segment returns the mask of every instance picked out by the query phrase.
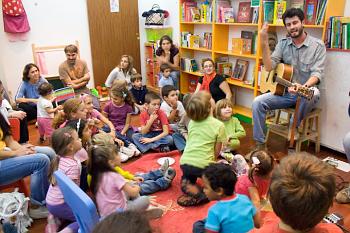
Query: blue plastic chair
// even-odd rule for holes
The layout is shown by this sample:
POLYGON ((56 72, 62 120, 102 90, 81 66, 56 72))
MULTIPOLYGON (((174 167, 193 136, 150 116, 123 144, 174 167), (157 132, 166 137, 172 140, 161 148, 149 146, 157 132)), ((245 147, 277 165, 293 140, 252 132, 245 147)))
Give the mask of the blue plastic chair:
POLYGON ((79 233, 91 233, 95 226, 99 221, 99 216, 97 212, 96 207, 91 198, 76 185, 73 181, 68 178, 65 174, 58 170, 58 171, 54 172, 54 175, 57 181, 58 185, 62 192, 64 197, 65 202, 70 206, 79 225, 79 233))

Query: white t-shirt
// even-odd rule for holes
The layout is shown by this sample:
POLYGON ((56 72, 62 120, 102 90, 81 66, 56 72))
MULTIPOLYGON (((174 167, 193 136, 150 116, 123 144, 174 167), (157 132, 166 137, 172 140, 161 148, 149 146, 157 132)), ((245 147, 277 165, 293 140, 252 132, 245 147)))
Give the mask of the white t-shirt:
MULTIPOLYGON (((177 123, 185 113, 186 113, 182 103, 179 101, 177 101, 177 105, 178 115, 177 119, 174 120, 176 121, 170 122, 168 123, 174 124, 172 123, 177 123)), ((166 101, 163 101, 160 108, 162 110, 165 112, 167 117, 169 117, 170 113, 173 109, 166 101)))
MULTIPOLYGON (((107 87, 111 87, 113 83, 114 80, 125 80, 127 82, 128 88, 129 89, 131 89, 132 85, 131 84, 131 74, 124 74, 124 72, 118 66, 111 71, 106 80, 105 85, 107 87)), ((136 71, 137 70, 133 69, 132 71, 135 75, 136 71)))
POLYGON ((12 107, 9 102, 5 99, 3 99, 0 107, 0 112, 4 117, 8 124, 9 124, 8 117, 10 112, 13 111, 12 107))
POLYGON ((46 108, 53 108, 53 106, 52 102, 46 99, 41 96, 40 96, 38 100, 37 107, 37 117, 48 118, 54 118, 54 113, 47 113, 46 108))

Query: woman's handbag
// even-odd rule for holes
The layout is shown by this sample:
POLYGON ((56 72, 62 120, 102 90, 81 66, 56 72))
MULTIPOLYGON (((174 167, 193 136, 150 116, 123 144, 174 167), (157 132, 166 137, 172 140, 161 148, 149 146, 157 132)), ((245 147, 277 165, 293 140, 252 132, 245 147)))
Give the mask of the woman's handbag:
POLYGON ((145 25, 164 25, 165 18, 168 18, 169 14, 169 12, 165 10, 160 9, 160 7, 158 4, 154 4, 151 9, 151 10, 143 12, 142 16, 146 18, 145 23, 145 25))

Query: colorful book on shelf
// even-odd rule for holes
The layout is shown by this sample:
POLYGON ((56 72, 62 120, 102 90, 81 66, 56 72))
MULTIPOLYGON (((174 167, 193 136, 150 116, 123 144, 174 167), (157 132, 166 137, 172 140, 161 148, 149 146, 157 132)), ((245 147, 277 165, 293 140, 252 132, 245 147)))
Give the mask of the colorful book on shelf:
POLYGON ((201 20, 200 10, 197 8, 190 8, 191 16, 191 21, 194 22, 200 22, 201 20))
POLYGON ((192 48, 199 48, 200 46, 200 37, 197 35, 190 35, 188 39, 189 43, 189 47, 192 48))
POLYGON ((274 5, 274 9, 273 24, 278 25, 283 25, 282 15, 286 10, 287 2, 284 0, 277 0, 274 5))
POLYGON ((198 77, 197 77, 192 76, 188 77, 188 91, 190 92, 194 92, 196 89, 198 81, 198 77))
POLYGON ((237 22, 242 23, 251 23, 252 17, 252 13, 251 2, 239 2, 237 16, 237 22))
POLYGON ((241 54, 242 52, 243 41, 242 38, 232 38, 232 52, 234 53, 241 54))
POLYGON ((274 11, 274 7, 275 1, 273 0, 264 0, 263 3, 263 18, 264 22, 271 23, 273 23, 274 11))
POLYGON ((259 7, 253 7, 252 10, 252 22, 253 24, 257 24, 258 23, 259 15, 259 7))
POLYGON ((304 12, 305 16, 305 24, 310 25, 311 25, 315 24, 316 16, 317 7, 318 3, 318 0, 305 0, 304 12))
POLYGON ((215 16, 216 22, 222 23, 223 22, 222 19, 223 17, 221 13, 221 8, 231 8, 231 4, 230 1, 226 0, 218 0, 214 2, 216 3, 216 5, 215 10, 216 8, 215 16))
POLYGON ((241 38, 243 39, 242 48, 242 54, 252 54, 252 45, 253 37, 254 33, 250 31, 241 31, 241 38))
POLYGON ((304 0, 290 0, 289 5, 290 8, 299 8, 303 10, 304 10, 304 0))
POLYGON ((197 2, 188 1, 184 1, 186 2, 183 2, 182 6, 181 10, 182 8, 182 20, 186 22, 190 22, 192 21, 191 16, 191 10, 189 9, 193 8, 197 8, 197 2))
POLYGON ((235 19, 234 21, 234 13, 233 8, 227 8, 221 7, 220 10, 221 14, 220 12, 221 17, 220 22, 225 23, 234 23, 235 19))
POLYGON ((231 76, 232 72, 232 63, 230 62, 218 62, 216 63, 217 67, 217 73, 223 75, 231 76))
POLYGON ((252 42, 252 54, 256 54, 257 53, 257 49, 258 45, 257 44, 257 39, 258 33, 256 30, 253 35, 252 42))
POLYGON ((232 78, 237 79, 241 81, 243 81, 246 75, 246 74, 248 67, 249 62, 245 60, 239 59, 237 59, 236 62, 235 66, 233 71, 232 78))
POLYGON ((318 1, 321 3, 317 5, 319 5, 320 9, 317 10, 316 23, 317 25, 321 25, 323 23, 325 15, 325 11, 327 2, 327 0, 322 0, 324 1, 318 1))

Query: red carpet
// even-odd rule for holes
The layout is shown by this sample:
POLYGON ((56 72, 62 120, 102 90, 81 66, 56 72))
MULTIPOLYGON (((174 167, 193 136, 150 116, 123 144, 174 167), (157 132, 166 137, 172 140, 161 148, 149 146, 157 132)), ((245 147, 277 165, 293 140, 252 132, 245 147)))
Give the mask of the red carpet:
POLYGON ((166 206, 166 210, 162 218, 152 221, 152 224, 157 232, 168 233, 188 233, 192 232, 192 226, 195 221, 202 219, 206 217, 209 206, 215 203, 215 202, 200 206, 192 207, 182 207, 177 204, 176 200, 182 193, 180 186, 180 182, 182 174, 179 164, 180 155, 177 150, 167 153, 156 153, 143 155, 141 158, 136 161, 124 166, 123 168, 131 172, 146 172, 150 170, 159 168, 157 161, 158 158, 166 156, 174 158, 176 162, 171 166, 176 169, 177 174, 168 190, 158 192, 154 194, 156 202, 161 205, 166 206))

